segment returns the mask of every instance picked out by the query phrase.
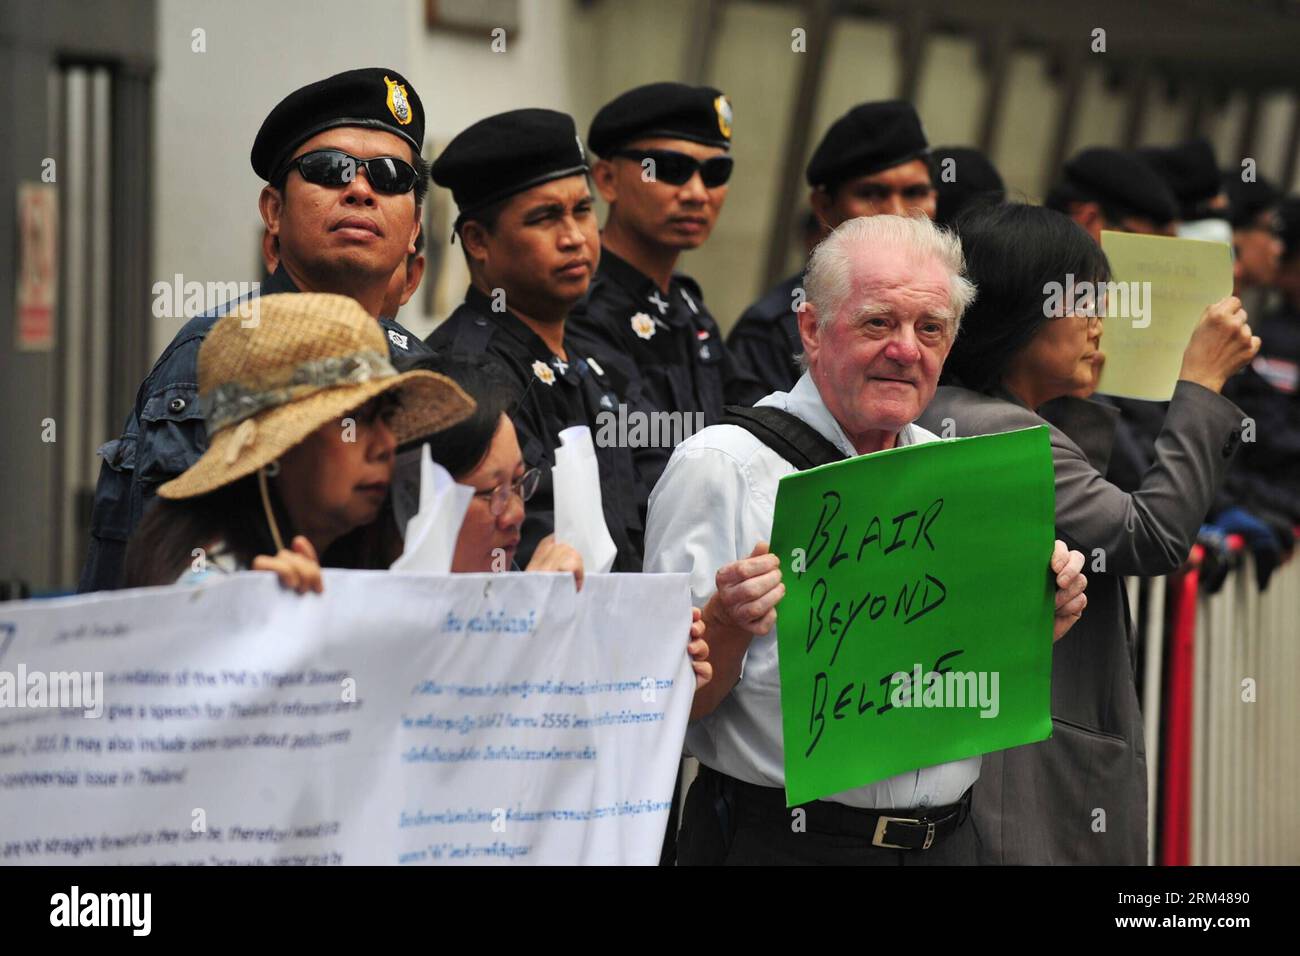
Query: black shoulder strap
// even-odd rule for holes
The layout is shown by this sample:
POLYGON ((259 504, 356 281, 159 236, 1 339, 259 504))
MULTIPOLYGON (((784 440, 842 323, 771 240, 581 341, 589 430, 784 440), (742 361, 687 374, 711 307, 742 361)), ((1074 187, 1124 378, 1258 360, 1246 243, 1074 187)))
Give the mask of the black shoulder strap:
POLYGON ((844 460, 847 456, 809 424, 782 409, 770 406, 748 407, 730 405, 725 407, 720 423, 735 425, 747 430, 783 458, 801 471, 821 465, 844 460))

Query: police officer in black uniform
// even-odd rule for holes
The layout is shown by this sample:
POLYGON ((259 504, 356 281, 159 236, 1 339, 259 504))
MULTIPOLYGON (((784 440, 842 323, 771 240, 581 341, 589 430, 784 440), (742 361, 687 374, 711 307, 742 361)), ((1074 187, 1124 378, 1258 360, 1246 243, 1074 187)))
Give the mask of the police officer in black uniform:
MULTIPOLYGON (((909 102, 895 100, 858 104, 832 124, 813 153, 805 172, 813 211, 830 230, 851 218, 883 214, 905 215, 922 213, 932 219, 936 216, 936 197, 927 141, 918 115, 909 102)), ((802 374, 796 357, 803 351, 797 324, 803 278, 801 271, 777 284, 744 312, 728 336, 728 348, 762 380, 766 392, 790 390, 802 374)))
MULTIPOLYGON (((692 428, 702 412, 704 425, 718 421, 725 403, 751 404, 767 392, 759 381, 729 353, 696 281, 673 271, 679 255, 706 242, 725 199, 733 161, 727 154, 732 134, 732 111, 728 100, 718 89, 657 82, 624 93, 598 111, 589 131, 589 146, 600 158, 592 168, 596 186, 611 208, 602 234, 600 267, 586 301, 574 310, 569 323, 576 339, 619 358, 643 392, 645 402, 658 412, 680 413, 692 428)), ((646 485, 651 488, 667 458, 663 455, 657 468, 642 473, 646 485)))
POLYGON ((455 227, 469 264, 471 283, 464 302, 425 342, 440 355, 471 360, 484 358, 517 395, 511 414, 526 464, 542 470, 540 486, 528 505, 517 561, 524 567, 541 539, 554 531, 552 470, 561 429, 583 425, 591 428, 596 447, 604 518, 618 551, 614 571, 641 570, 644 506, 649 492, 638 485, 632 448, 601 440, 600 415, 618 416, 619 405, 641 407, 626 375, 595 349, 577 345, 567 333, 566 317, 576 301, 586 293, 600 257, 599 233, 587 177, 590 168, 571 116, 547 109, 521 109, 492 116, 472 125, 453 139, 433 165, 433 181, 451 190, 460 212, 455 227))
MULTIPOLYGON (((303 87, 283 99, 265 119, 254 141, 250 159, 255 172, 266 181, 258 205, 279 257, 276 270, 260 288, 262 294, 304 291, 349 294, 378 317, 392 276, 414 248, 429 171, 420 156, 425 114, 415 89, 395 69, 367 68, 341 73, 303 87)), ((126 543, 159 485, 187 470, 207 448, 203 411, 197 400, 197 356, 207 331, 235 302, 189 320, 161 355, 140 388, 121 436, 99 448, 103 459, 92 511, 90 547, 78 588, 80 592, 120 587, 126 543)), ((380 317, 392 357, 427 351, 418 338, 389 317, 380 317)))
POLYGON ((1069 215, 1099 243, 1102 230, 1173 236, 1179 212, 1176 197, 1156 170, 1135 151, 1101 147, 1091 147, 1079 151, 1064 164, 1062 175, 1048 192, 1043 205, 1069 215))

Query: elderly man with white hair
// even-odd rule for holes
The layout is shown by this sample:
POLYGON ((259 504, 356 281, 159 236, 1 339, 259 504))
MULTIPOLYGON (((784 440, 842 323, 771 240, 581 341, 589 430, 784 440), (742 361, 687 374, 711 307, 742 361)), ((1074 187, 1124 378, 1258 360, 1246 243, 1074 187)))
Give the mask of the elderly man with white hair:
MULTIPOLYGON (((651 497, 646 540, 646 572, 690 572, 693 602, 703 608, 715 678, 696 696, 686 745, 702 766, 687 800, 678 844, 682 864, 960 864, 976 862, 977 835, 965 824, 981 761, 978 756, 921 769, 805 804, 800 815, 786 808, 775 607, 784 594, 778 557, 768 551, 779 478, 798 470, 822 445, 829 461, 938 439, 913 423, 934 395, 942 366, 975 289, 964 277, 960 242, 927 219, 877 216, 846 221, 814 251, 805 278, 807 299, 798 318, 806 370, 790 392, 776 392, 761 400, 754 411, 780 409, 787 441, 770 439, 737 424, 711 425, 679 445, 651 497)), ((1055 635, 1058 639, 1078 618, 1085 603, 1082 555, 1058 541, 1050 564, 1058 586, 1055 635)))

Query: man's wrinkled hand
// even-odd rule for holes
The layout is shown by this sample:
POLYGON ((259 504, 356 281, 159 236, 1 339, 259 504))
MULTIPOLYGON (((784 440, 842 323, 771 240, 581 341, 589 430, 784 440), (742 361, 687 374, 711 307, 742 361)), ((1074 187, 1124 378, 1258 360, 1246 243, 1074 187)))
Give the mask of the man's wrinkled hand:
POLYGON ((1087 584, 1086 576, 1082 572, 1085 558, 1081 552, 1068 550, 1064 542, 1058 539, 1055 543, 1050 565, 1051 572, 1055 575, 1056 592, 1054 626, 1054 641, 1058 640, 1079 620, 1087 603, 1085 591, 1087 584))
POLYGON ((770 631, 776 624, 776 606, 785 593, 777 555, 770 553, 768 542, 759 542, 749 556, 721 567, 715 576, 716 590, 704 608, 704 620, 711 626, 725 626, 736 627, 756 636, 770 631))

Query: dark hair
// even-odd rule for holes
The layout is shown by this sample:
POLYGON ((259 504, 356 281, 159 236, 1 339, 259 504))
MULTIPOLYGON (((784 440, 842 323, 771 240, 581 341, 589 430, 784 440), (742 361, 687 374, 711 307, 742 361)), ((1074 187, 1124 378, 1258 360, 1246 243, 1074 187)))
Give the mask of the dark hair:
MULTIPOLYGON (((275 554, 275 547, 264 511, 256 476, 249 476, 204 495, 178 500, 158 498, 146 511, 141 522, 132 535, 126 548, 124 586, 135 587, 172 584, 192 562, 194 548, 206 549, 221 540, 241 565, 250 566, 258 554, 275 554)), ((281 535, 287 543, 294 534, 287 514, 273 486, 268 486, 268 493, 281 535)))
POLYGON ((425 355, 400 364, 401 370, 421 369, 438 372, 451 378, 475 401, 476 407, 470 417, 456 425, 420 440, 429 442, 432 459, 457 480, 475 469, 487 454, 500 423, 501 415, 510 413, 518 398, 517 388, 509 384, 495 366, 468 358, 425 355))
POLYGON ((960 216, 955 226, 966 258, 966 275, 977 287, 976 298, 962 318, 960 331, 944 366, 943 381, 983 392, 999 383, 1009 362, 1050 318, 1045 307, 1048 283, 1066 283, 1066 275, 1073 275, 1075 283, 1108 281, 1111 272, 1104 253, 1083 228, 1062 213, 1041 207, 1019 204, 979 205, 960 216))
POLYGON ((463 229, 466 223, 474 221, 479 223, 489 235, 495 231, 501 215, 506 205, 512 197, 506 197, 460 215, 453 225, 453 238, 459 237, 461 249, 467 266, 472 266, 472 260, 464 240, 463 229))
POLYGON ((417 210, 421 208, 429 187, 431 168, 431 164, 424 160, 417 150, 412 146, 412 164, 418 174, 414 190, 415 203, 417 210))
POLYGON ((499 219, 507 204, 514 196, 508 196, 474 209, 467 213, 463 213, 459 215, 455 225, 456 234, 460 235, 464 225, 471 221, 478 222, 489 233, 495 232, 499 219))

